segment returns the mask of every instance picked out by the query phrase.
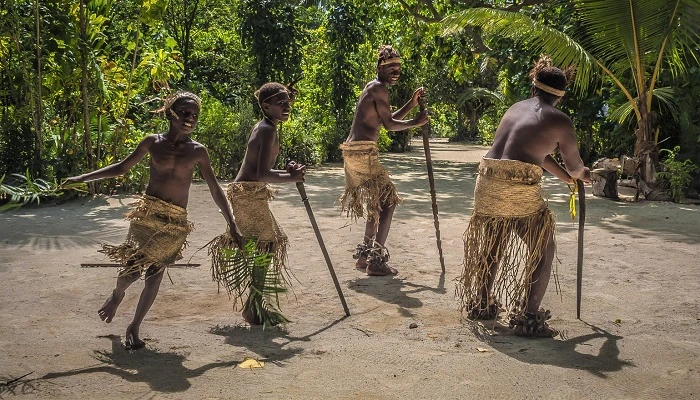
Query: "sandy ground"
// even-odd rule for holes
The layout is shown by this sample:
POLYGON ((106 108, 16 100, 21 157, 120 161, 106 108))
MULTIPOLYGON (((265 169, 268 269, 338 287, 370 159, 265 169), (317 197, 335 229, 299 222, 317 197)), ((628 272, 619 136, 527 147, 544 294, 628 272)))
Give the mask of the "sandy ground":
POLYGON ((471 208, 476 165, 486 148, 434 142, 433 149, 441 227, 447 272, 441 276, 422 150, 383 156, 405 201, 397 210, 388 243, 398 277, 370 278, 354 270, 351 255, 362 234, 362 225, 349 225, 334 206, 343 184, 341 165, 327 165, 308 172, 306 188, 352 315, 346 319, 304 209, 294 185, 276 185, 279 193, 271 208, 292 241, 288 262, 298 281, 281 306, 292 322, 283 330, 248 327, 211 280, 206 251, 194 252, 223 230, 225 224, 203 183, 192 186, 189 210, 196 227, 184 256, 200 268, 170 268, 171 283, 165 278, 160 294, 140 330, 148 346, 138 352, 126 352, 120 343, 144 282, 133 284, 111 325, 100 322, 96 312, 113 287, 116 268, 82 268, 79 264, 109 262, 96 251, 100 243, 120 243, 129 227, 122 218, 134 196, 100 197, 0 214, 0 398, 204 398, 345 399, 568 398, 619 399, 700 397, 700 262, 700 207, 668 203, 618 202, 588 196, 582 320, 575 319, 576 225, 568 218, 568 188, 551 177, 544 178, 550 205, 557 215, 560 295, 551 284, 543 305, 553 311, 552 325, 565 331, 561 338, 530 340, 512 336, 506 328, 489 332, 462 319, 453 293, 462 258, 462 236, 471 208), (266 361, 263 369, 237 368, 246 356, 266 361))

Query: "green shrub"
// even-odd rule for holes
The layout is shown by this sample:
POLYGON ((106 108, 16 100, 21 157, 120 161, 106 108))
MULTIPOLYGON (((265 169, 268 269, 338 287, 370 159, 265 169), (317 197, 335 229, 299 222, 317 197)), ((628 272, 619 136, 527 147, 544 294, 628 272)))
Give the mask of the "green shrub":
POLYGON ((693 179, 692 174, 698 171, 698 167, 690 160, 677 160, 676 158, 680 152, 680 146, 675 146, 673 150, 665 149, 660 150, 660 154, 667 153, 668 155, 664 163, 666 170, 658 173, 658 177, 662 184, 667 184, 672 198, 675 202, 679 202, 688 189, 693 179))

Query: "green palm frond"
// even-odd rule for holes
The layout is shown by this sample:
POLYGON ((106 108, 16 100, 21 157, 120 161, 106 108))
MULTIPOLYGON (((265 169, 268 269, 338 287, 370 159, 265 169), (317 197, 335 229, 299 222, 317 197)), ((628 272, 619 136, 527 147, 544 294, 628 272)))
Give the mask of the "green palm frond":
POLYGON ((505 102, 504 96, 500 93, 481 87, 469 87, 463 91, 457 101, 457 105, 460 106, 467 102, 471 100, 489 100, 495 102, 505 102))
POLYGON ((576 65, 577 69, 575 80, 576 87, 585 92, 592 80, 592 75, 598 71, 595 58, 572 38, 564 33, 543 24, 525 15, 514 12, 485 8, 471 8, 446 17, 442 22, 443 35, 451 35, 459 33, 467 26, 478 26, 487 34, 507 37, 530 48, 535 52, 548 54, 556 64, 563 66, 576 65))
MULTIPOLYGON (((575 0, 575 5, 586 35, 575 33, 573 37, 537 21, 523 14, 487 8, 476 8, 468 9, 446 17, 442 22, 443 35, 456 34, 468 26, 478 26, 487 34, 507 37, 535 52, 549 55, 558 66, 576 65, 575 87, 584 92, 601 70, 610 77, 626 96, 638 119, 642 118, 641 112, 634 99, 641 93, 653 92, 662 66, 667 66, 676 75, 684 73, 690 65, 698 65, 698 49, 700 45, 700 0, 575 0), (625 86, 623 77, 631 77, 633 82, 629 88, 625 86)), ((649 109, 653 96, 648 96, 646 100, 649 109)))
MULTIPOLYGON (((657 88, 653 90, 653 95, 658 98, 660 106, 661 112, 668 112, 674 120, 677 120, 680 114, 680 111, 676 102, 673 96, 673 87, 663 87, 661 88, 657 88)), ((615 121, 620 124, 624 124, 631 121, 630 120, 634 115, 634 110, 631 103, 628 102, 618 107, 610 113, 608 118, 613 121, 615 121)), ((635 98, 635 102, 639 99, 635 98)))
POLYGON ((290 321, 282 315, 279 308, 279 295, 288 292, 283 277, 273 266, 273 254, 268 252, 262 252, 255 240, 251 239, 240 249, 234 246, 219 249, 218 262, 212 266, 212 273, 214 280, 224 287, 235 303, 241 302, 244 312, 252 313, 264 328, 290 321))
POLYGON ((0 207, 0 212, 6 211, 29 204, 34 203, 40 204, 42 199, 58 197, 66 191, 71 190, 82 192, 86 192, 85 183, 76 183, 59 185, 54 182, 49 182, 40 178, 33 179, 28 170, 23 174, 11 174, 10 177, 14 180, 13 184, 5 183, 5 174, 0 180, 0 201, 5 202, 0 207))

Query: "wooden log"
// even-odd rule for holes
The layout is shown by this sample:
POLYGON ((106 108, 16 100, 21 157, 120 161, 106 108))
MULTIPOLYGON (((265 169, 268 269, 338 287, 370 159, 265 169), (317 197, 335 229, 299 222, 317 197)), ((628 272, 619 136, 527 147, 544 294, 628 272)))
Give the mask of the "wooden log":
POLYGON ((592 187, 594 196, 609 198, 614 199, 619 199, 617 184, 619 176, 619 173, 617 169, 609 169, 599 168, 591 171, 592 187))

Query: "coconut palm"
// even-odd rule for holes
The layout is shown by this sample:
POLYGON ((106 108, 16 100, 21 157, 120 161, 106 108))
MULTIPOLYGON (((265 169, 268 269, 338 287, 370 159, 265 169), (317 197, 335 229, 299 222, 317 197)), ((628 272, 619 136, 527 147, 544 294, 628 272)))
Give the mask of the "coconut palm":
POLYGON ((601 73, 608 76, 624 94, 636 118, 636 139, 634 153, 640 160, 639 176, 639 188, 647 198, 654 198, 658 193, 654 185, 658 161, 658 150, 652 101, 654 97, 666 102, 672 102, 672 90, 657 87, 659 76, 662 68, 668 68, 674 76, 683 75, 690 66, 698 64, 698 50, 700 46, 700 0, 574 0, 573 4, 582 24, 582 29, 569 36, 563 32, 543 24, 523 14, 487 8, 472 8, 448 16, 442 22, 445 34, 456 34, 469 25, 481 27, 485 33, 504 36, 527 46, 535 52, 548 54, 559 66, 576 65, 577 71, 575 86, 580 92, 585 92, 601 73))

